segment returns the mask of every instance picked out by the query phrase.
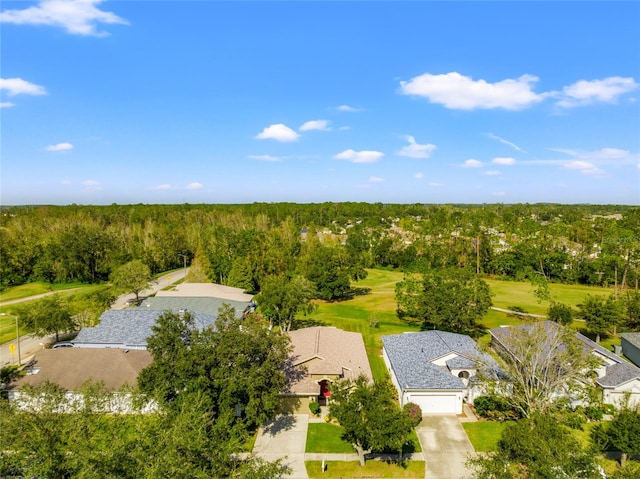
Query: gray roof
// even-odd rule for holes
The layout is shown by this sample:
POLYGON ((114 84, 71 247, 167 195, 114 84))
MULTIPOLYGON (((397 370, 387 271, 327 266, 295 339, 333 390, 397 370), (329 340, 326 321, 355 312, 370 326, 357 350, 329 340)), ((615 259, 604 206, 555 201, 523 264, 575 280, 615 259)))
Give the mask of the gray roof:
POLYGON ((623 338, 631 344, 640 349, 640 332, 636 332, 632 333, 621 333, 619 336, 623 338))
POLYGON ((598 379, 596 382, 604 387, 616 387, 634 379, 640 379, 640 369, 624 361, 623 362, 612 365, 606 367, 606 375, 598 379))
POLYGON ((497 368, 497 363, 487 355, 479 351, 475 342, 469 336, 453 333, 438 331, 424 331, 426 332, 407 333, 396 335, 383 336, 382 340, 393 371, 402 389, 456 389, 461 390, 466 388, 465 384, 457 377, 451 374, 448 368, 477 368, 479 363, 485 364, 492 368, 497 368), (432 365, 432 361, 451 353, 457 354, 459 358, 453 358, 447 361, 447 366, 432 365))
POLYGON ((164 311, 165 310, 177 311, 182 309, 186 309, 193 312, 202 313, 217 316, 219 310, 224 304, 228 304, 235 309, 236 317, 241 317, 244 310, 248 308, 253 303, 250 301, 239 301, 221 298, 203 297, 186 297, 164 296, 158 296, 145 299, 138 308, 129 308, 132 309, 144 309, 164 311))
MULTIPOLYGON (((84 327, 73 341, 74 344, 84 344, 126 347, 146 347, 148 338, 152 333, 152 328, 161 314, 166 311, 131 308, 124 310, 108 310, 101 315, 99 324, 94 327, 84 327)), ((196 329, 201 330, 215 325, 216 316, 199 313, 193 313, 196 329)))

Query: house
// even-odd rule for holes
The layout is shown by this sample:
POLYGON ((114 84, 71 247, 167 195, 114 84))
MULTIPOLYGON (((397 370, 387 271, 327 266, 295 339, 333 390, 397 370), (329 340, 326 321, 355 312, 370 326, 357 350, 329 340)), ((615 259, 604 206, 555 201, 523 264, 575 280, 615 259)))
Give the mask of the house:
POLYGON ((424 414, 461 414, 464 400, 473 403, 473 398, 481 394, 481 387, 473 380, 481 368, 496 372, 499 368, 496 362, 487 354, 480 352, 472 338, 461 334, 433 330, 429 331, 383 336, 383 358, 391 376, 392 381, 397 390, 401 406, 411 402, 419 405, 424 414))
POLYGON ((288 386, 285 392, 281 393, 283 411, 304 414, 309 413, 309 404, 316 401, 323 405, 330 401, 331 391, 331 383, 341 379, 348 379, 355 380, 358 376, 363 375, 372 381, 373 378, 361 333, 343 331, 334 327, 312 327, 288 332, 293 349, 287 369, 288 386))
POLYGON ((640 332, 633 333, 620 333, 621 341, 622 354, 636 365, 640 367, 640 332))
MULTIPOLYGON (((76 348, 115 348, 133 350, 147 350, 147 338, 151 336, 153 332, 152 328, 155 324, 159 316, 166 312, 161 310, 150 310, 134 308, 123 310, 108 310, 101 315, 99 324, 94 327, 86 327, 82 329, 71 343, 76 348)), ((195 323, 195 327, 199 330, 215 326, 216 316, 200 313, 192 313, 195 323)))
MULTIPOLYGON (((596 343, 580 333, 576 333, 574 337, 583 344, 583 350, 585 354, 591 354, 599 360, 600 364, 596 371, 597 375, 595 383, 602 391, 603 402, 607 404, 620 405, 625 401, 628 395, 630 405, 640 404, 640 369, 617 355, 596 343)), ((524 324, 516 326, 496 328, 489 331, 492 337, 491 347, 499 354, 503 354, 507 349, 506 340, 510 335, 510 328, 526 328, 532 326, 524 324)), ((535 324, 547 329, 558 329, 557 323, 550 321, 543 321, 535 324)))
MULTIPOLYGON (((9 400, 26 409, 37 409, 38 401, 25 392, 25 386, 41 386, 48 382, 56 384, 66 390, 63 411, 69 411, 71 407, 82 407, 83 395, 80 391, 82 386, 89 381, 102 383, 106 391, 117 392, 109 397, 108 404, 101 404, 101 410, 111 412, 125 413, 133 411, 130 393, 122 392, 123 388, 136 388, 138 374, 153 361, 149 351, 141 350, 103 349, 59 348, 41 350, 35 356, 26 369, 27 375, 17 380, 14 386, 9 392, 9 400)), ((142 412, 150 412, 156 407, 153 403, 148 403, 142 412)))

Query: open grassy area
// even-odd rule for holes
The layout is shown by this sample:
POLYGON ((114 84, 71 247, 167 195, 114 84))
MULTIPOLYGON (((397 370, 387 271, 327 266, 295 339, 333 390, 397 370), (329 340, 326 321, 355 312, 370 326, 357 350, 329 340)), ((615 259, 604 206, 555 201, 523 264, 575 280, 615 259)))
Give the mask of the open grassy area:
POLYGON ((57 291, 78 288, 85 286, 87 286, 79 283, 66 283, 54 284, 39 282, 35 283, 30 283, 6 289, 0 293, 0 302, 2 302, 20 299, 53 291, 57 291))
POLYGON ((461 423, 466 433, 476 452, 492 452, 497 450, 497 444, 505 427, 509 423, 492 421, 481 421, 477 422, 471 422, 461 423))
POLYGON ((332 478, 400 478, 414 479, 415 478, 423 478, 425 473, 425 465, 424 461, 407 461, 402 465, 375 460, 369 460, 364 467, 361 467, 358 462, 332 461, 326 461, 326 471, 321 471, 322 461, 305 461, 307 472, 311 479, 332 478))
POLYGON ((309 423, 308 428, 305 453, 354 453, 355 451, 351 444, 341 438, 343 428, 338 425, 329 423, 309 423))

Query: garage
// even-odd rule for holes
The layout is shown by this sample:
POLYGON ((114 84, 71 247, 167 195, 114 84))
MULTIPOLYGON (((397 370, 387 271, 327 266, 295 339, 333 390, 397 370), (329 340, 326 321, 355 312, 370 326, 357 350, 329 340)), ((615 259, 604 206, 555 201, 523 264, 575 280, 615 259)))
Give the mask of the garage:
POLYGON ((458 414, 462 412, 462 398, 460 393, 454 394, 450 393, 430 392, 418 392, 414 393, 405 393, 405 399, 404 403, 413 402, 421 407, 423 414, 458 414))

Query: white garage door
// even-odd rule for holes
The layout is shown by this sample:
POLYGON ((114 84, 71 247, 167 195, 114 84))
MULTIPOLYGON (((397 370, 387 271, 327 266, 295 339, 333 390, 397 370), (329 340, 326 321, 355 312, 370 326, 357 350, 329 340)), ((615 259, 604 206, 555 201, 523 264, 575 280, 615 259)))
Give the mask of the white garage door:
POLYGON ((406 402, 412 402, 417 404, 421 407, 423 414, 429 414, 446 413, 457 414, 460 410, 458 403, 457 394, 421 393, 413 393, 406 396, 406 402))

